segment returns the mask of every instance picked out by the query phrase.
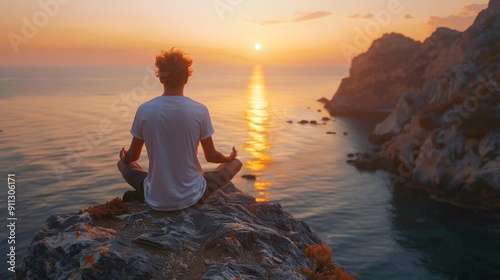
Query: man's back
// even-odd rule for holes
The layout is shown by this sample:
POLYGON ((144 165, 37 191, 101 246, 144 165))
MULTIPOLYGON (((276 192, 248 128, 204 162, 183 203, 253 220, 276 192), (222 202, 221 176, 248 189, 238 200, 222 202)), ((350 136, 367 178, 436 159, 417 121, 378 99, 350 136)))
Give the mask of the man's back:
POLYGON ((192 60, 185 52, 172 47, 169 51, 162 51, 156 57, 155 65, 158 69, 154 72, 164 86, 162 95, 145 103, 138 108, 131 131, 133 135, 129 150, 122 148, 119 154, 120 159, 117 163, 117 167, 127 183, 136 190, 126 191, 123 196, 123 201, 146 201, 152 208, 162 211, 179 210, 190 206, 219 189, 229 182, 242 167, 242 162, 236 159, 237 151, 233 145, 231 153, 227 157, 216 149, 212 138, 213 130, 207 107, 184 96, 184 87, 192 73, 192 60), (200 142, 203 149, 205 160, 212 163, 221 163, 215 170, 203 173, 197 157, 197 147, 200 142), (145 144, 147 149, 150 163, 148 173, 137 163, 145 144))
POLYGON ((210 137, 214 132, 206 106, 184 96, 159 96, 141 105, 138 109, 131 131, 134 137, 144 140, 149 158, 149 173, 144 183, 144 192, 146 201, 156 210, 167 211, 180 209, 190 206, 198 201, 203 194, 206 184, 200 164, 197 158, 197 148, 200 140, 210 137))

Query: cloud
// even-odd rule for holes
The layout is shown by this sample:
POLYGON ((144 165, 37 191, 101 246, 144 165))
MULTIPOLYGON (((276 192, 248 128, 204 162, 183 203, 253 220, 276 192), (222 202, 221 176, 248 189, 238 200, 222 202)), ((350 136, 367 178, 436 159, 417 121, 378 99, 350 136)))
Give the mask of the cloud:
POLYGON ((408 14, 406 14, 404 18, 407 19, 414 19, 414 17, 412 15, 408 14))
POLYGON ((466 30, 472 23, 474 21, 475 17, 476 16, 468 16, 468 17, 452 15, 453 16, 443 17, 437 17, 431 16, 427 23, 428 28, 429 26, 430 31, 433 31, 440 27, 446 27, 457 30, 462 31, 466 30))
POLYGON ((269 26, 283 24, 297 23, 314 20, 330 16, 332 15, 332 13, 324 11, 316 11, 318 12, 304 13, 295 13, 295 17, 293 19, 289 20, 269 20, 260 22, 250 21, 248 22, 255 24, 263 26, 269 26))
POLYGON ((269 21, 264 21, 259 23, 255 22, 252 22, 260 25, 268 26, 266 25, 275 25, 279 24, 284 23, 283 21, 275 20, 267 20, 269 21))
POLYGON ((369 13, 370 14, 355 14, 347 16, 347 18, 352 19, 369 19, 373 18, 373 14, 369 13))
POLYGON ((462 7, 460 11, 460 16, 471 16, 471 15, 475 16, 482 10, 487 8, 487 4, 470 4, 472 5, 467 5, 462 7))
POLYGON ((462 31, 466 30, 472 24, 478 13, 482 10, 488 6, 485 4, 473 4, 462 6, 458 14, 444 17, 431 16, 426 24, 431 32, 435 30, 439 27, 446 27, 457 30, 462 31))
POLYGON ((332 15, 330 12, 320 11, 316 12, 310 13, 296 13, 296 15, 298 15, 294 20, 293 18, 292 22, 302 22, 306 21, 313 20, 326 17, 332 15))

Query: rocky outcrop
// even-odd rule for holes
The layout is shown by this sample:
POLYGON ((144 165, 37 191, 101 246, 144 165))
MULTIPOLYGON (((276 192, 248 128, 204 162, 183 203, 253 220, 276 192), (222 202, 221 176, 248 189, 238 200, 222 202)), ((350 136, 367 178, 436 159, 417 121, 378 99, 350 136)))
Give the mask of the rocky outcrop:
POLYGON ((401 96, 392 113, 381 123, 376 126, 370 138, 377 145, 371 153, 358 156, 354 163, 359 166, 379 167, 392 171, 394 182, 404 182, 406 185, 425 190, 435 199, 467 207, 486 209, 500 209, 500 0, 491 0, 487 9, 481 12, 471 27, 463 32, 440 28, 426 40, 412 59, 412 65, 417 65, 414 72, 408 71, 408 75, 415 75, 418 81, 413 89, 401 91, 401 96))
POLYGON ((265 203, 256 203, 254 198, 242 193, 231 183, 215 192, 209 199, 184 210, 172 212, 160 212, 154 211, 144 204, 126 204, 127 211, 113 220, 108 220, 92 218, 89 213, 53 215, 47 221, 47 226, 36 234, 29 249, 17 271, 17 279, 306 279, 298 272, 300 268, 309 268, 311 263, 304 251, 308 246, 322 242, 305 222, 297 220, 284 211, 279 204, 265 203))
POLYGON ((393 33, 391 34, 385 34, 382 38, 375 40, 367 52, 354 58, 349 73, 349 77, 343 79, 339 87, 332 100, 326 102, 325 107, 333 115, 386 111, 392 110, 402 93, 413 89, 422 83, 422 77, 413 73, 417 67, 413 64, 422 62, 411 59, 422 48, 422 44, 400 34, 393 33))

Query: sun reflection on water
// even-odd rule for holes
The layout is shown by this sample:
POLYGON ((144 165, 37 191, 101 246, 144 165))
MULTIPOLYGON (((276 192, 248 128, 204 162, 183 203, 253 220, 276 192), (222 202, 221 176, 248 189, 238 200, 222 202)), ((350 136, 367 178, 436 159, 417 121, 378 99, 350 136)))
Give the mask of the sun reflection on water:
MULTIPOLYGON (((269 120, 268 101, 263 72, 261 66, 258 65, 254 67, 248 88, 247 100, 248 106, 245 116, 246 122, 249 132, 249 136, 243 148, 251 156, 251 160, 246 161, 245 167, 258 176, 266 169, 268 164, 273 162, 273 158, 267 153, 271 148, 268 136, 270 125, 269 120)), ((254 189, 257 193, 256 198, 257 202, 262 202, 269 201, 269 195, 268 188, 272 186, 272 182, 257 179, 254 184, 254 189)))

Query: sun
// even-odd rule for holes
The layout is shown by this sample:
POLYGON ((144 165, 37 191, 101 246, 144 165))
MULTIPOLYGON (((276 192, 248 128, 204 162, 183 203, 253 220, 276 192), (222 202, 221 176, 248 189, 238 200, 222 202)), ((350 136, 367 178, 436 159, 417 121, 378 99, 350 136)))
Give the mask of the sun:
POLYGON ((258 43, 256 43, 255 46, 254 45, 256 51, 260 51, 261 49, 261 45, 258 43))

